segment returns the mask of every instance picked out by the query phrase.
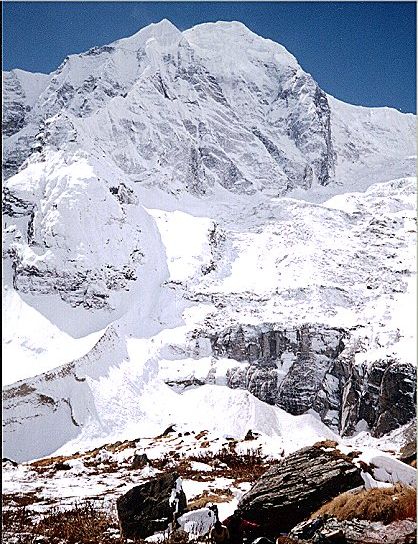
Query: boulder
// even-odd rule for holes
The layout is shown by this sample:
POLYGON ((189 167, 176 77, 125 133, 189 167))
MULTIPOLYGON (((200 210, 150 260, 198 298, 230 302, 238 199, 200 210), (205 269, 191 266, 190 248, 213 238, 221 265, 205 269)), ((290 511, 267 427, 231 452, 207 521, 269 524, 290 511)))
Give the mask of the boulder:
POLYGON ((121 530, 124 538, 137 539, 143 539, 156 533, 167 529, 174 519, 186 511, 187 501, 181 485, 181 480, 177 473, 167 473, 158 476, 132 489, 117 499, 117 509, 121 530))
POLYGON ((335 448, 335 443, 322 442, 310 447, 304 448, 286 457, 283 461, 266 472, 241 499, 238 505, 238 513, 242 518, 259 524, 263 535, 273 537, 282 532, 286 532, 303 520, 332 498, 343 492, 363 485, 360 469, 356 467, 350 459, 335 448))
POLYGON ((141 469, 145 467, 149 462, 148 456, 144 453, 140 454, 135 454, 132 461, 131 468, 134 470, 141 469))
POLYGON ((332 544, 380 544, 384 542, 386 544, 411 544, 416 542, 416 521, 411 519, 401 521, 397 521, 386 525, 380 522, 372 522, 364 520, 338 520, 334 517, 324 517, 300 523, 292 529, 289 536, 298 542, 311 543, 332 544))
POLYGON ((56 471, 65 470, 70 470, 71 468, 71 467, 68 463, 62 462, 57 462, 56 464, 55 462, 54 468, 56 471))
POLYGON ((405 463, 409 464, 412 466, 416 466, 417 451, 417 445, 416 441, 410 441, 403 446, 400 451, 400 460, 405 463))

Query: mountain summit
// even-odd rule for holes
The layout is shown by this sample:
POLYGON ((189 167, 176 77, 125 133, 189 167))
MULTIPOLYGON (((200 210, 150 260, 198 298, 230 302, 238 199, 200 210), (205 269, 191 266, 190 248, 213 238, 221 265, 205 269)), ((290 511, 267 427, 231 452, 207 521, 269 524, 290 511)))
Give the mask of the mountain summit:
POLYGON ((86 151, 93 160, 108 157, 117 176, 129 177, 131 182, 156 184, 172 194, 185 191, 197 194, 211 193, 219 185, 231 192, 249 194, 260 191, 281 195, 292 189, 347 181, 347 173, 360 172, 362 167, 404 158, 412 153, 411 139, 414 128, 414 116, 400 114, 394 110, 364 109, 343 105, 327 96, 284 47, 256 35, 239 22, 204 23, 182 33, 166 19, 140 30, 135 35, 66 59, 58 69, 48 76, 13 71, 5 74, 5 173, 7 177, 17 172, 29 156, 32 161, 57 148, 71 154, 75 149, 86 151))

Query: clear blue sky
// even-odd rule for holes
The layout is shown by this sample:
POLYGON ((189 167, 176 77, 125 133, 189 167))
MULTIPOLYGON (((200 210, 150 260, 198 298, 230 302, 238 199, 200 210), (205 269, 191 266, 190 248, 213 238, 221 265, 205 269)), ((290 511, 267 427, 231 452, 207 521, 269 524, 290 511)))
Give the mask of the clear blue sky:
POLYGON ((186 2, 3 2, 3 69, 19 68, 48 73, 56 68, 68 54, 82 52, 96 45, 103 45, 122 37, 131 35, 147 24, 166 18, 171 20, 181 31, 201 22, 224 20, 239 20, 259 35, 270 38, 282 44, 295 55, 302 67, 311 74, 325 91, 347 102, 369 106, 391 106, 406 112, 416 112, 416 4, 412 2, 186 2))

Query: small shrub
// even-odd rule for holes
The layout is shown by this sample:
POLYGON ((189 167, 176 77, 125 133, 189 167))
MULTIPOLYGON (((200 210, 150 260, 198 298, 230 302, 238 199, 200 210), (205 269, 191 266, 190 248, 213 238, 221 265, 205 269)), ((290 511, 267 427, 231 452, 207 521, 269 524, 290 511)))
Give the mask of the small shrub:
POLYGON ((24 507, 33 504, 42 500, 35 492, 28 492, 26 493, 15 494, 17 493, 10 494, 2 494, 2 503, 3 509, 9 506, 13 507, 16 506, 20 506, 24 507))
POLYGON ((217 477, 231 478, 237 481, 253 481, 259 477, 273 464, 278 461, 267 461, 262 454, 261 448, 253 449, 243 453, 240 453, 235 450, 235 444, 232 443, 217 452, 201 452, 186 458, 180 458, 177 452, 167 454, 157 459, 150 460, 150 465, 154 468, 161 470, 166 470, 169 468, 177 471, 182 478, 191 479, 202 481, 207 481, 217 477), (210 472, 204 472, 192 468, 191 461, 203 463, 211 466, 213 470, 210 472))
MULTIPOLYGON (((29 533, 33 527, 32 518, 26 506, 19 506, 21 507, 10 509, 4 509, 2 515, 2 529, 4 534, 23 535, 29 533)), ((20 539, 24 542, 31 542, 31 540, 26 540, 20 539)))
POLYGON ((346 520, 359 519, 373 521, 380 521, 385 524, 410 518, 416 518, 416 490, 412 487, 398 484, 394 486, 386 488, 375 488, 354 493, 347 492, 338 496, 323 506, 311 516, 313 518, 328 514, 335 517, 340 520, 346 520))
POLYGON ((178 529, 170 533, 170 534, 163 542, 163 544, 187 544, 189 540, 188 534, 183 530, 182 529, 178 529))

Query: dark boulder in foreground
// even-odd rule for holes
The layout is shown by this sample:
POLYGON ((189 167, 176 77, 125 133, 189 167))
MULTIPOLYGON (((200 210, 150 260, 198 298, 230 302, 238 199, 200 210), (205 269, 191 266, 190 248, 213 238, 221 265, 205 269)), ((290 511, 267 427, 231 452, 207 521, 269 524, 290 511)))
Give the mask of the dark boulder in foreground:
POLYGON ((156 477, 140 485, 133 488, 117 499, 117 509, 122 533, 125 538, 135 539, 139 538, 143 539, 156 533, 167 529, 175 514, 180 515, 185 512, 187 505, 186 497, 182 489, 180 477, 175 473, 167 473, 156 477))
POLYGON ((311 543, 332 544, 411 544, 416 543, 416 523, 414 519, 409 519, 398 521, 385 525, 380 522, 372 522, 364 520, 338 520, 334 517, 324 517, 300 523, 292 530, 289 535, 295 542, 311 543))
POLYGON ((274 537, 282 532, 286 532, 308 517, 321 506, 341 493, 360 486, 364 484, 359 468, 355 466, 349 458, 337 450, 332 444, 322 443, 310 447, 304 448, 290 455, 279 464, 267 471, 241 499, 238 505, 238 512, 243 518, 258 523, 264 535, 274 537))

